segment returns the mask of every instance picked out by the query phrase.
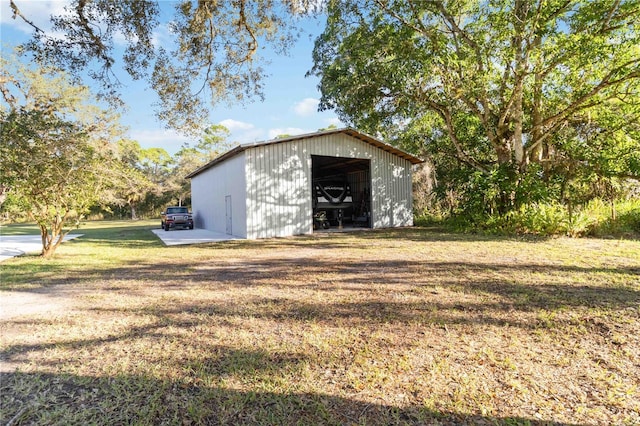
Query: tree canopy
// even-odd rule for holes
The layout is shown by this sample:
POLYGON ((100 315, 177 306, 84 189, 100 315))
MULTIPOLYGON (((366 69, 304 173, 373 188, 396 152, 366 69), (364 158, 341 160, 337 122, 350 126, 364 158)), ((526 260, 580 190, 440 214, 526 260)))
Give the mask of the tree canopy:
POLYGON ((229 132, 227 128, 221 125, 209 125, 205 130, 199 141, 193 146, 186 144, 177 152, 174 166, 167 181, 167 183, 179 205, 184 205, 186 199, 190 199, 191 191, 191 182, 184 177, 190 173, 197 169, 221 154, 232 148, 233 145, 227 139, 229 132))
POLYGON ((262 47, 269 46, 279 52, 286 51, 299 34, 292 17, 311 13, 319 7, 313 0, 255 0, 209 1, 182 0, 174 2, 174 11, 168 23, 168 35, 171 40, 157 47, 154 38, 159 25, 168 19, 163 14, 161 2, 152 0, 91 1, 85 0, 71 0, 64 14, 52 17, 52 32, 45 31, 20 11, 21 0, 9 0, 15 18, 23 19, 34 28, 33 39, 23 46, 25 52, 33 53, 41 63, 53 64, 68 71, 72 75, 80 79, 89 68, 89 75, 102 86, 101 95, 115 104, 120 103, 118 71, 120 65, 134 79, 146 79, 159 96, 156 113, 159 119, 171 127, 187 131, 199 131, 202 122, 206 123, 207 104, 230 100, 242 101, 249 98, 262 96, 262 81, 266 73, 263 67, 264 61, 259 52, 262 47), (125 44, 122 57, 115 43, 116 39, 125 44))
MULTIPOLYGON (((544 179, 552 179, 560 168, 566 170, 567 159, 606 175, 640 177, 638 126, 640 114, 640 2, 636 0, 583 1, 579 0, 515 1, 336 0, 328 2, 327 28, 315 43, 313 73, 321 78, 321 108, 335 108, 342 120, 370 132, 402 133, 407 144, 430 154, 456 158, 459 165, 487 177, 499 170, 502 177, 511 187, 523 184, 526 173, 535 171, 544 179)), ((503 192, 503 204, 513 204, 514 195, 503 192)))
POLYGON ((114 173, 112 141, 120 131, 116 117, 98 107, 86 87, 71 84, 64 73, 56 69, 31 69, 21 65, 15 58, 0 58, 0 87, 4 102, 0 102, 0 156, 2 160, 0 168, 0 186, 9 189, 11 197, 40 227, 43 246, 42 254, 46 257, 51 256, 66 234, 92 207, 119 176, 114 173))

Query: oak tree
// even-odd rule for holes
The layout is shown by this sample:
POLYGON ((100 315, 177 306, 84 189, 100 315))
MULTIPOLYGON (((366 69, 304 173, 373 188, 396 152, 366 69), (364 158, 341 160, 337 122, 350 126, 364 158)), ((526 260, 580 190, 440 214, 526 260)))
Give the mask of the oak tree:
POLYGON ((34 29, 32 40, 23 46, 26 52, 32 52, 40 62, 52 63, 77 77, 83 77, 86 71, 102 87, 101 95, 115 104, 119 104, 121 86, 118 74, 122 67, 132 79, 145 79, 159 96, 156 112, 160 120, 171 127, 198 134, 201 130, 201 123, 207 123, 207 104, 230 100, 243 101, 250 98, 262 96, 265 58, 261 56, 260 50, 267 47, 278 52, 285 52, 297 37, 299 29, 295 25, 295 17, 314 13, 321 6, 314 0, 235 0, 231 1, 195 0, 181 0, 169 3, 156 0, 70 0, 65 13, 51 18, 51 31, 43 30, 44 24, 35 22, 21 10, 24 0, 10 0, 14 19, 22 19, 34 29), (155 45, 155 37, 160 25, 165 25, 162 44, 155 45), (116 41, 125 45, 123 51, 117 46, 116 41))
POLYGON ((138 219, 138 205, 149 193, 153 193, 157 191, 157 187, 151 179, 145 172, 143 165, 145 151, 137 141, 129 139, 122 139, 117 142, 117 160, 116 165, 122 178, 117 180, 116 184, 113 188, 113 197, 109 203, 119 206, 127 205, 132 220, 138 219))
POLYGON ((3 97, 0 107, 0 156, 2 160, 0 168, 0 186, 10 188, 14 198, 18 199, 24 209, 40 228, 42 240, 42 255, 47 258, 52 255, 65 236, 83 217, 118 177, 114 175, 113 158, 113 148, 110 142, 120 131, 116 117, 106 112, 97 106, 86 87, 70 84, 65 74, 56 69, 40 68, 32 69, 22 65, 14 58, 0 58, 0 87, 3 97))
POLYGON ((487 178, 493 175, 502 187, 502 208, 515 205, 513 188, 518 188, 533 170, 539 179, 552 179, 567 156, 596 162, 602 144, 609 146, 608 161, 598 163, 607 172, 640 177, 640 170, 611 164, 616 152, 640 148, 640 144, 632 128, 640 115, 640 2, 636 0, 514 0, 329 0, 327 27, 315 44, 313 73, 321 78, 321 109, 335 108, 341 119, 367 131, 393 133, 394 128, 414 139, 410 143, 428 153, 439 152, 447 162, 454 157, 460 166, 487 178), (611 129, 606 118, 618 117, 611 129))

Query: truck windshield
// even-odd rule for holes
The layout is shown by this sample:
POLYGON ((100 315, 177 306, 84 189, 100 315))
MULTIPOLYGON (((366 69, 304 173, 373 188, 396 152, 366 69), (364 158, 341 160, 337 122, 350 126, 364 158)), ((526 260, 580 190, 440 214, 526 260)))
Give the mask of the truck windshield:
POLYGON ((173 208, 168 208, 167 211, 168 214, 173 214, 188 213, 188 209, 185 207, 177 207, 173 208))

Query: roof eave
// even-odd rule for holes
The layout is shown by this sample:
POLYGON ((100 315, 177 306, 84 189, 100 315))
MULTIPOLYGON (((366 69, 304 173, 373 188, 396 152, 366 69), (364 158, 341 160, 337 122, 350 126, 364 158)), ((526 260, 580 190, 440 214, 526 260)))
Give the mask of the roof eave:
POLYGON ((343 133, 397 156, 406 160, 413 164, 419 164, 424 162, 424 160, 393 146, 386 143, 374 137, 350 127, 335 129, 292 136, 280 139, 275 139, 264 141, 247 143, 237 146, 190 173, 185 178, 190 179, 216 165, 250 148, 275 144, 298 140, 313 138, 319 136, 325 136, 339 133, 343 133))

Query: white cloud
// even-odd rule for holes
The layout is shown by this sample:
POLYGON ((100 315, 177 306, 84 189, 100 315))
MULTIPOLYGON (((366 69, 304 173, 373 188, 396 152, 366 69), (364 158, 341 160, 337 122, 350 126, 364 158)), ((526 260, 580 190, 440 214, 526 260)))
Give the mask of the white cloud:
POLYGON ((259 141, 265 139, 265 133, 264 129, 256 127, 254 124, 228 118, 230 119, 221 120, 218 124, 222 125, 228 129, 231 133, 227 140, 240 143, 246 143, 259 141))
POLYGON ((293 105, 293 109, 296 115, 301 116, 309 116, 315 114, 317 110, 319 104, 319 100, 314 98, 306 98, 301 101, 293 105))
MULTIPOLYGON (((49 32, 51 25, 50 19, 51 15, 62 15, 66 14, 64 9, 70 2, 64 1, 46 0, 48 1, 18 1, 16 4, 21 14, 27 19, 42 30, 49 32)), ((13 19, 13 12, 10 7, 10 2, 3 0, 0 4, 0 24, 11 26, 18 30, 28 34, 32 34, 34 29, 19 16, 13 19)))
POLYGON ((255 128, 250 130, 239 133, 232 138, 231 139, 236 142, 243 143, 247 143, 260 141, 265 140, 265 131, 259 128, 255 128))
POLYGON ((155 147, 164 149, 171 154, 173 154, 178 151, 183 144, 188 143, 193 143, 193 140, 173 130, 163 129, 136 129, 131 131, 130 132, 130 138, 139 142, 143 148, 150 148, 155 147))
POLYGON ((285 128, 273 128, 268 131, 268 138, 273 139, 281 135, 295 135, 307 133, 310 133, 310 131, 304 129, 292 127, 285 128))
MULTIPOLYGON (((126 46, 129 42, 126 37, 122 31, 118 31, 114 33, 113 38, 114 41, 116 45, 122 46, 126 46)), ((134 36, 134 41, 138 40, 137 36, 134 36)))
POLYGON ((330 125, 334 125, 339 128, 345 127, 345 124, 341 122, 341 121, 338 117, 335 117, 327 119, 325 121, 330 127, 330 125))
POLYGON ((219 122, 219 124, 227 128, 230 132, 241 131, 246 131, 254 129, 255 127, 253 124, 232 119, 226 119, 219 122))
POLYGON ((174 42, 172 32, 168 24, 161 24, 153 31, 152 36, 152 42, 153 46, 157 49, 163 46, 166 50, 170 50, 174 46, 174 42))

